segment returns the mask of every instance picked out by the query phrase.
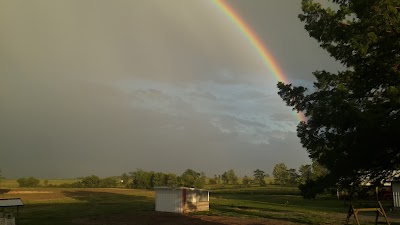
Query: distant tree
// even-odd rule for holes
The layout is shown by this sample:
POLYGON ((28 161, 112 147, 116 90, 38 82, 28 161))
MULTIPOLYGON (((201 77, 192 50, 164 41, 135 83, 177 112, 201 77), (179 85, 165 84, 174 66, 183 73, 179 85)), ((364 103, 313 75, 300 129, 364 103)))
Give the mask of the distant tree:
POLYGON ((46 178, 43 183, 44 183, 45 187, 46 185, 47 187, 49 182, 46 178))
POLYGON ((109 188, 116 187, 118 183, 116 179, 113 177, 109 177, 107 178, 102 179, 101 178, 100 183, 98 187, 107 188, 109 188))
POLYGON ((231 184, 238 184, 238 178, 233 169, 231 169, 227 172, 228 174, 228 178, 231 184))
POLYGON ((238 184, 238 178, 233 169, 231 169, 223 173, 221 177, 224 184, 238 184))
POLYGON ((249 177, 245 175, 242 180, 242 184, 245 185, 250 185, 252 181, 249 177))
POLYGON ((273 171, 273 175, 276 183, 281 184, 286 184, 288 180, 289 176, 289 174, 287 166, 283 163, 279 163, 275 165, 273 171))
POLYGON ((204 172, 202 172, 201 171, 200 176, 196 181, 194 187, 199 188, 203 188, 206 183, 206 176, 204 172))
POLYGON ((81 183, 83 187, 92 188, 96 188, 101 186, 101 180, 98 176, 92 175, 90 176, 85 177, 79 182, 81 183))
POLYGON ((165 178, 164 176, 165 182, 165 186, 174 187, 178 186, 179 184, 177 175, 173 173, 172 173, 165 174, 165 178))
POLYGON ((138 170, 134 172, 130 172, 132 179, 132 187, 138 189, 148 189, 153 188, 151 180, 151 173, 143 170, 141 169, 136 169, 138 170))
POLYGON ((307 180, 307 182, 299 184, 299 188, 301 196, 303 196, 304 199, 315 199, 317 194, 321 193, 325 190, 324 181, 320 180, 322 178, 320 178, 316 180, 309 179, 311 180, 307 180))
POLYGON ((27 177, 29 178, 21 178, 17 179, 17 181, 19 185, 19 187, 35 187, 39 186, 40 180, 36 178, 32 177, 27 177))
POLYGON ((288 178, 286 183, 289 184, 294 185, 292 184, 297 184, 299 181, 299 177, 300 177, 296 170, 292 168, 287 170, 288 172, 288 178))
POLYGON ((305 165, 301 165, 299 168, 300 178, 300 183, 304 183, 309 180, 313 178, 313 174, 311 165, 307 165, 309 164, 305 165))
POLYGON ((329 174, 329 171, 323 166, 319 163, 315 161, 313 161, 312 166, 312 171, 314 179, 316 179, 320 177, 323 177, 329 174))
POLYGON ((121 179, 121 183, 126 187, 128 187, 129 183, 129 175, 127 173, 123 173, 120 178, 121 179))
POLYGON ((208 181, 210 185, 214 185, 217 184, 218 180, 218 179, 217 175, 214 175, 214 177, 209 179, 209 181, 208 181))
POLYGON ((326 188, 326 183, 329 183, 327 176, 330 172, 328 170, 318 163, 314 161, 311 165, 304 165, 300 166, 299 170, 300 174, 300 183, 299 185, 300 193, 303 197, 304 198, 313 199, 317 196, 315 195, 322 193, 326 188))
POLYGON ((254 172, 253 170, 254 177, 256 182, 261 186, 266 186, 265 178, 266 176, 265 172, 261 170, 257 169, 254 172))
POLYGON ((205 185, 206 181, 206 178, 204 173, 199 173, 191 169, 187 169, 180 177, 180 179, 182 186, 188 187, 192 187, 201 188, 205 185))
POLYGON ((229 179, 227 173, 228 172, 224 172, 221 176, 221 181, 222 179, 223 184, 228 184, 229 183, 229 179))
POLYGON ((162 186, 166 186, 165 181, 165 174, 160 172, 150 172, 151 174, 151 186, 153 187, 162 186))

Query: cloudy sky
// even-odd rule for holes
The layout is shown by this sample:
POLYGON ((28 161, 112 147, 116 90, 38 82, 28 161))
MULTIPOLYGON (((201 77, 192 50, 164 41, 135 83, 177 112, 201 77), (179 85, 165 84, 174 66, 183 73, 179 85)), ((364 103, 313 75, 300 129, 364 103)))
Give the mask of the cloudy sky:
MULTIPOLYGON (((55 1, 51 0, 23 1, 10 0, 0 2, 0 164, 5 177, 33 176, 51 178, 84 176, 94 174, 101 176, 117 175, 141 168, 147 170, 181 173, 188 167, 211 176, 232 168, 241 175, 250 175, 257 168, 271 173, 274 164, 283 162, 293 169, 310 162, 296 135, 296 126, 299 122, 295 114, 277 95, 276 79, 265 65, 260 56, 237 27, 211 0, 139 0, 131 1, 75 0, 55 1)), ((319 69, 336 71, 341 67, 318 47, 318 43, 308 36, 297 16, 300 12, 300 2, 291 0, 254 0, 250 1, 230 0, 228 2, 254 30, 270 51, 291 83, 309 85, 313 82, 312 71, 319 69)))

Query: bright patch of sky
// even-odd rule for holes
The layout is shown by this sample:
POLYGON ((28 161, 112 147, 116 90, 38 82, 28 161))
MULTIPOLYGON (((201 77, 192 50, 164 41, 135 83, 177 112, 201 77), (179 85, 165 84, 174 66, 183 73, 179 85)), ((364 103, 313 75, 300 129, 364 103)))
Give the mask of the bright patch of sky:
POLYGON ((188 113, 188 109, 195 113, 206 115, 210 118, 209 122, 216 127, 223 133, 236 133, 253 143, 268 142, 270 137, 262 135, 266 132, 276 131, 289 132, 294 132, 297 123, 295 114, 290 112, 289 107, 284 107, 282 101, 277 98, 275 83, 271 82, 264 82, 256 84, 224 84, 211 81, 207 82, 203 81, 197 82, 195 85, 190 83, 181 83, 178 85, 166 82, 156 82, 149 80, 126 80, 118 82, 116 86, 126 94, 132 96, 131 103, 132 107, 138 107, 159 112, 178 117, 189 117, 193 114, 188 113), (282 119, 277 119, 277 115, 283 115, 287 115, 282 119))

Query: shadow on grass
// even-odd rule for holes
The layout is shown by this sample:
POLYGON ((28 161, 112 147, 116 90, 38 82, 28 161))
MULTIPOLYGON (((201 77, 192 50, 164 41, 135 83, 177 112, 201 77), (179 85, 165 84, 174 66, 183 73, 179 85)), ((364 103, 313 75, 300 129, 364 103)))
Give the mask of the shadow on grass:
POLYGON ((38 224, 45 225, 63 225, 80 224, 84 225, 88 224, 93 225, 101 224, 126 225, 132 224, 139 225, 179 224, 208 225, 222 225, 221 223, 204 221, 202 219, 180 214, 155 212, 154 196, 150 192, 138 191, 138 195, 134 193, 134 190, 130 190, 125 194, 114 190, 104 191, 97 189, 85 189, 83 190, 63 190, 60 199, 56 201, 27 204, 20 212, 20 214, 16 221, 18 225, 38 224))
POLYGON ((122 214, 107 216, 103 216, 95 218, 79 220, 75 221, 76 224, 80 224, 84 225, 88 224, 95 225, 111 224, 116 225, 152 225, 175 225, 179 224, 202 225, 223 225, 226 223, 222 223, 213 221, 206 221, 199 218, 193 217, 189 215, 183 214, 172 213, 158 212, 141 212, 137 213, 130 213, 122 214))
POLYGON ((231 206, 213 205, 212 210, 222 214, 222 215, 246 217, 263 218, 278 220, 283 221, 299 223, 306 224, 320 224, 320 221, 316 220, 310 220, 309 216, 303 213, 281 210, 271 210, 269 209, 267 210, 256 207, 238 206, 231 206))
MULTIPOLYGON (((8 192, 12 190, 8 189, 0 189, 0 195, 8 193, 8 192)), ((1 199, 1 195, 0 197, 1 199)))
POLYGON ((75 199, 80 201, 92 203, 99 203, 103 204, 108 203, 119 203, 117 204, 129 203, 142 202, 151 203, 155 202, 153 198, 141 195, 136 195, 116 193, 113 192, 99 191, 97 189, 93 189, 93 190, 64 191, 61 193, 67 197, 75 199))

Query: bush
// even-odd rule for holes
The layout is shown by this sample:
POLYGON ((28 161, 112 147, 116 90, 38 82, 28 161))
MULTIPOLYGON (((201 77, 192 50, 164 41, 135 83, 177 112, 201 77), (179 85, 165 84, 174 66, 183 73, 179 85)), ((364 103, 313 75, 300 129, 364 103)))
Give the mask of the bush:
POLYGON ((107 178, 101 179, 100 183, 100 187, 107 188, 116 187, 117 185, 117 180, 111 177, 109 177, 107 178))
POLYGON ((323 193, 324 189, 325 189, 323 185, 319 182, 316 180, 307 180, 304 184, 300 184, 299 187, 300 191, 300 195, 305 199, 315 199, 316 195, 322 193, 323 193))
POLYGON ((83 187, 91 188, 100 187, 101 181, 101 179, 97 176, 94 175, 90 176, 84 177, 80 183, 81 183, 83 187))
POLYGON ((19 185, 19 187, 35 187, 39 186, 40 180, 36 178, 32 177, 27 177, 29 178, 19 178, 17 181, 19 185))

